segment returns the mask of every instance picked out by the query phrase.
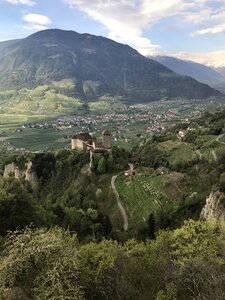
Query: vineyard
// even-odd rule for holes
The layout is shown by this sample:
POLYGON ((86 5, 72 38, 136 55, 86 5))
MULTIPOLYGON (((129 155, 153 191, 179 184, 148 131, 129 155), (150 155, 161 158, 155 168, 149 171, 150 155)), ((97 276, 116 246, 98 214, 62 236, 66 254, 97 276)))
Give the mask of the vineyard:
POLYGON ((150 213, 154 211, 157 206, 162 205, 167 205, 169 199, 163 194, 162 194, 160 190, 155 187, 153 183, 155 178, 150 175, 136 175, 131 178, 127 178, 123 176, 118 176, 116 182, 116 186, 119 194, 126 210, 128 214, 130 227, 136 226, 144 221, 145 222, 148 218, 150 213))

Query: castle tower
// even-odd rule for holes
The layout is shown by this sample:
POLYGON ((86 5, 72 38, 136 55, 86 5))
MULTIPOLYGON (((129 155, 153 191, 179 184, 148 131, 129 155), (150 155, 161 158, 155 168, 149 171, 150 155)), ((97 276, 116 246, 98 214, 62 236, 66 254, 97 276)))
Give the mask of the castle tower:
POLYGON ((111 149, 111 134, 108 129, 105 129, 102 133, 102 139, 103 147, 107 149, 111 149))

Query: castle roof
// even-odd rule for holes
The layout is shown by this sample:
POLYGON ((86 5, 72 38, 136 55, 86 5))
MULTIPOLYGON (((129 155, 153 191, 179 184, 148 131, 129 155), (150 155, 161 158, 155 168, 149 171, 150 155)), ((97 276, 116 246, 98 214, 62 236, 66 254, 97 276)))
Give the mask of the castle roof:
POLYGON ((111 136, 111 134, 109 130, 107 129, 105 129, 102 133, 102 135, 106 135, 111 136))
POLYGON ((72 136, 72 139, 79 139, 83 141, 88 141, 92 139, 91 135, 89 133, 85 132, 84 133, 80 133, 72 136))

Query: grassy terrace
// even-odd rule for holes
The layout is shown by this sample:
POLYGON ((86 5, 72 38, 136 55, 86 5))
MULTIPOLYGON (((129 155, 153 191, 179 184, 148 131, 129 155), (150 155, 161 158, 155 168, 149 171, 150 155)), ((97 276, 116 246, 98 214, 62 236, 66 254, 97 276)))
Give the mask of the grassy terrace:
POLYGON ((182 200, 187 203, 192 200, 193 194, 201 195, 204 200, 209 192, 208 188, 198 177, 190 177, 186 174, 172 172, 169 174, 159 175, 155 175, 149 170, 144 171, 146 172, 138 173, 131 178, 128 178, 122 175, 118 176, 116 180, 116 187, 126 210, 128 214, 129 222, 129 226, 131 230, 138 225, 141 225, 157 207, 162 206, 169 208, 176 208, 182 200))
POLYGON ((153 212, 156 207, 160 205, 169 205, 170 200, 162 191, 161 189, 157 187, 156 181, 158 180, 157 177, 153 177, 152 175, 136 175, 132 177, 132 179, 125 177, 121 175, 116 180, 116 186, 119 194, 123 202, 129 218, 129 226, 131 229, 141 223, 147 220, 150 213, 153 212))
POLYGON ((196 153, 192 146, 190 144, 177 141, 173 141, 170 140, 160 143, 160 147, 161 147, 166 150, 169 151, 169 161, 171 165, 174 165, 180 162, 185 161, 190 161, 195 158, 196 158, 196 153))

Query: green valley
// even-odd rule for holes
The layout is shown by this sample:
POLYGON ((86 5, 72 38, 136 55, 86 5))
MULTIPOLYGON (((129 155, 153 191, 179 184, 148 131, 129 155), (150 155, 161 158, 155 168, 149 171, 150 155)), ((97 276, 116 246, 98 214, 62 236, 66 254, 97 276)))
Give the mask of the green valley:
MULTIPOLYGON (((56 29, 49 29, 40 31, 22 39, 0 42, 0 300, 196 300, 224 300, 225 284, 225 96, 215 89, 190 77, 178 74, 127 45, 122 44, 101 36, 56 29)), ((211 82, 216 74, 223 91, 223 77, 208 67, 183 61, 178 61, 180 72, 185 68, 186 73, 211 82)), ((24 9, 22 20, 24 27, 44 28, 53 21, 40 14, 27 14, 24 9)), ((29 9, 40 8, 38 1, 29 0, 25 1, 2 1, 1 8, 5 5, 29 5, 29 9)), ((141 26, 137 31, 137 41, 144 42, 158 49, 156 45, 146 39, 141 26)), ((113 12, 113 1, 96 5, 104 11, 110 4, 113 12)), ((84 21, 92 14, 96 3, 88 3, 89 9, 84 21)), ((72 10, 83 1, 68 1, 72 10)), ((114 1, 126 6, 129 1, 114 1)), ((128 9, 133 12, 136 3, 128 9)), ((170 59, 173 67, 177 60, 170 59)), ((95 20, 101 20, 101 12, 95 20)), ((204 29, 196 33, 205 33, 204 29)))

